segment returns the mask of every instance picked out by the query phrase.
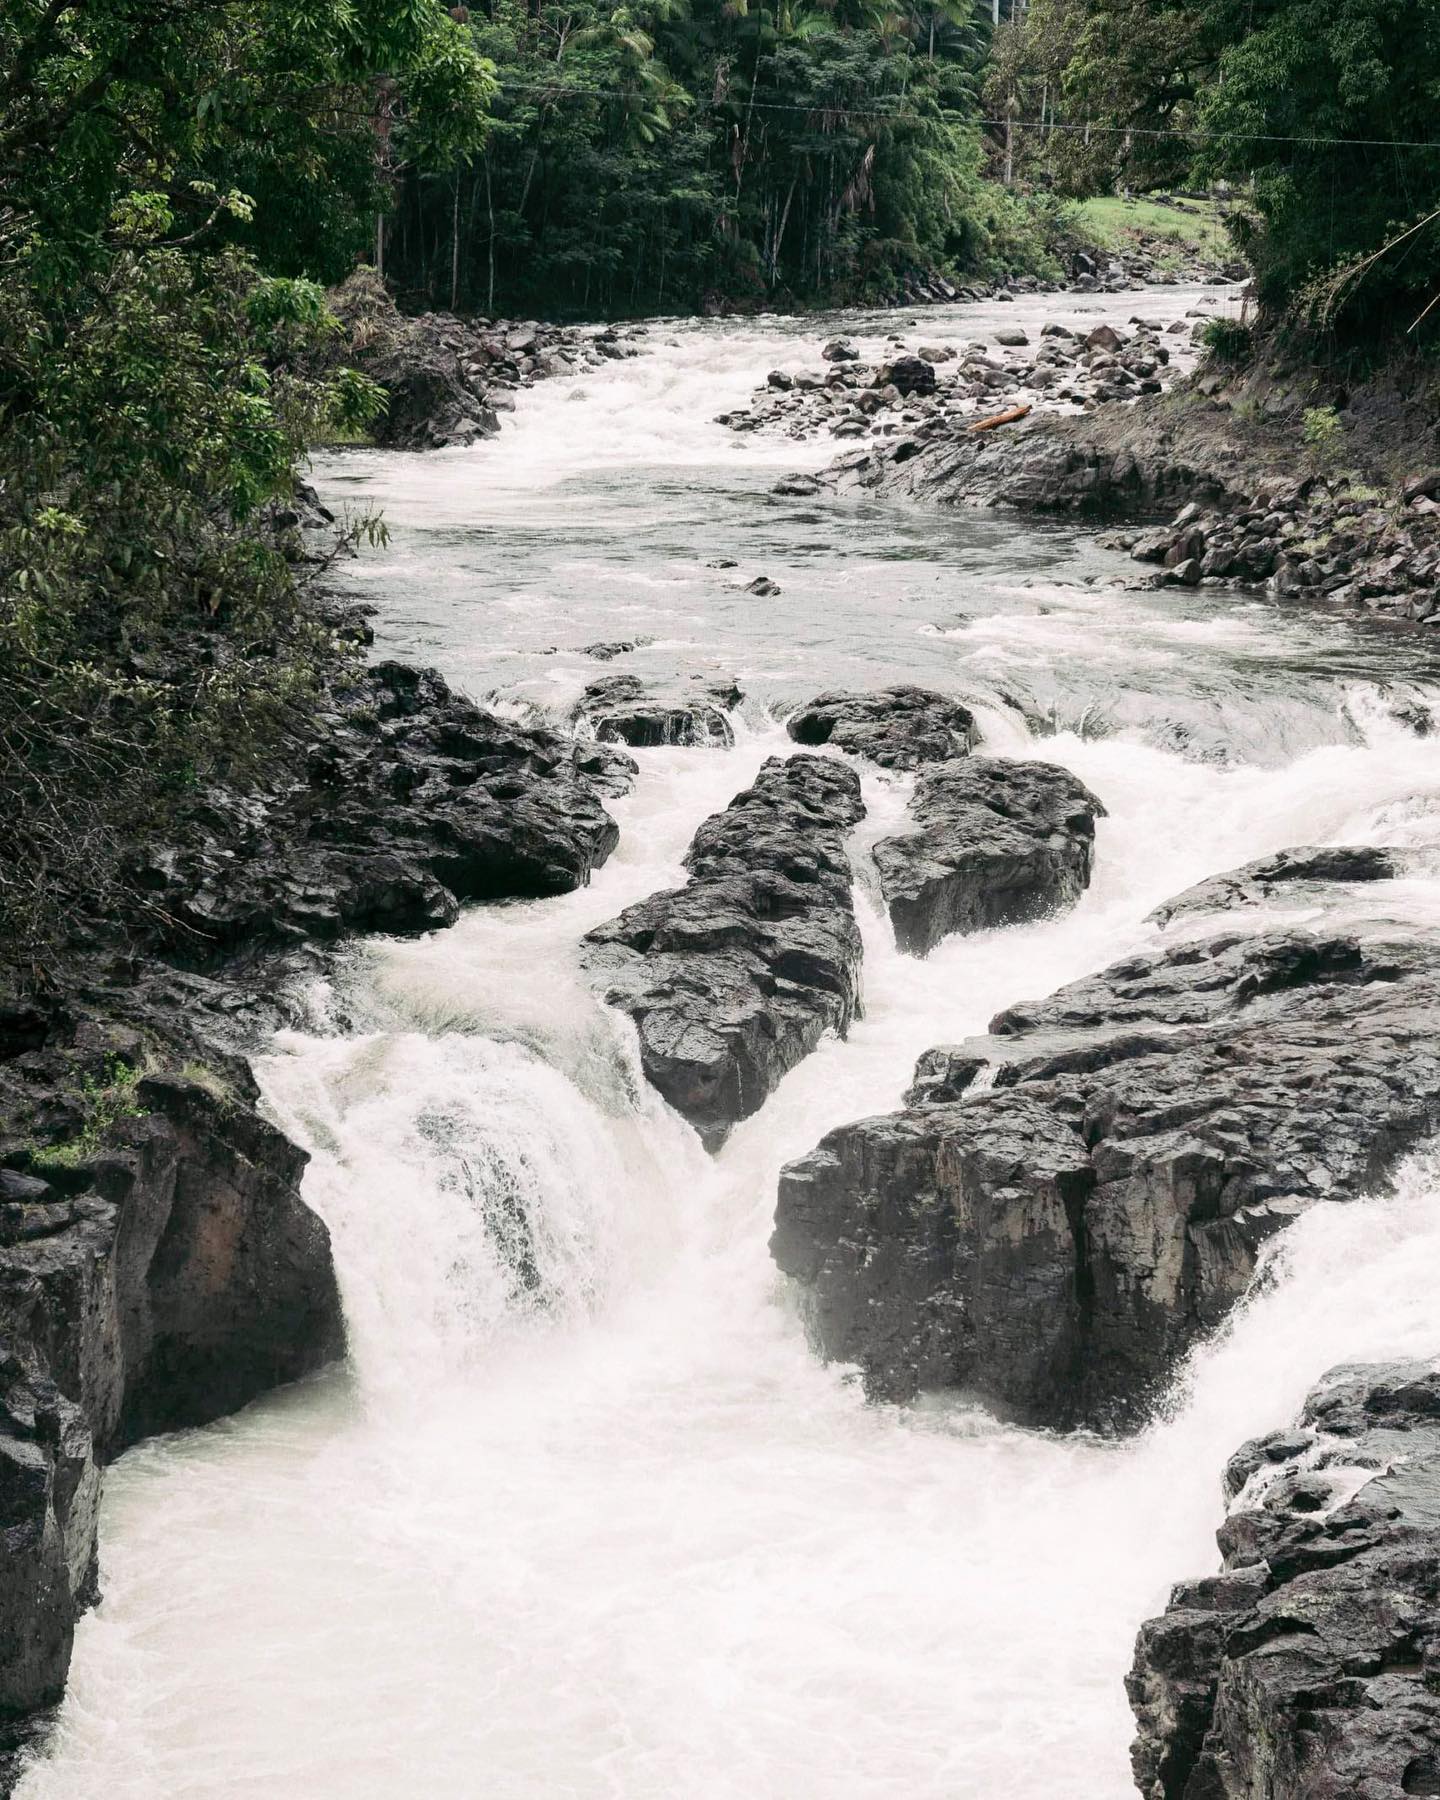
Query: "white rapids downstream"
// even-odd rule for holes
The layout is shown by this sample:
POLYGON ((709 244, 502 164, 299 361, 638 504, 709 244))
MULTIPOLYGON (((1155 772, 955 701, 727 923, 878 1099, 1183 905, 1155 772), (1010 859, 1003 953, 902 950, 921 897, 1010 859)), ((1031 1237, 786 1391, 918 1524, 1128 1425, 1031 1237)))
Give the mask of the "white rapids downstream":
MULTIPOLYGON (((771 503, 775 470, 822 462, 829 448, 732 438, 710 420, 779 364, 813 358, 815 324, 653 326, 644 356, 534 390, 494 444, 420 459, 359 453, 321 466, 322 488, 384 503, 394 540, 353 578, 378 605, 381 647, 425 656, 477 695, 557 710, 598 673, 725 669, 748 694, 735 749, 642 751, 635 792, 612 804, 622 842, 590 888, 559 900, 472 910, 450 932, 359 947, 258 1065, 273 1114, 313 1155, 304 1190, 333 1232, 352 1350, 348 1366, 255 1405, 232 1421, 141 1445, 106 1475, 101 1607, 83 1622, 56 1737, 18 1790, 33 1800, 1054 1800, 1125 1800, 1131 1725, 1122 1687, 1136 1628, 1179 1578, 1215 1568, 1222 1463, 1246 1436, 1284 1423, 1323 1370, 1344 1359, 1435 1354, 1440 1164, 1423 1152, 1376 1198, 1311 1210, 1281 1242, 1251 1300, 1187 1371, 1164 1418, 1124 1444, 1021 1432, 956 1403, 869 1406, 848 1371, 819 1363, 766 1250, 779 1167, 835 1125, 897 1105, 919 1051, 981 1031, 992 1014, 1157 939, 1148 910, 1194 880, 1285 845, 1376 841, 1437 850, 1433 871, 1366 889, 1369 912, 1440 925, 1440 738, 1415 735, 1395 695, 1440 687, 1406 641, 1263 602, 1129 589, 1135 567, 1075 532, 826 501, 771 503), (712 1160, 641 1079, 628 1025, 598 1005, 577 975, 577 939, 630 901, 675 881, 692 831, 788 744, 774 711, 824 685, 941 685, 973 701, 996 754, 1030 754, 1036 714, 1057 725, 1038 752, 1073 768, 1105 802, 1093 888, 1067 917, 948 942, 923 962, 900 956, 861 873, 865 1014, 847 1042, 826 1041, 712 1160), (656 640, 607 670, 579 646, 622 635, 656 640), (735 591, 761 567, 782 586, 774 602, 735 591)), ((999 306, 859 322, 929 342, 993 329, 999 306)), ((854 851, 900 821, 905 785, 862 770, 870 812, 854 851)), ((1176 317, 1195 296, 1162 289, 1139 310, 1176 317)), ((1037 300, 1002 310, 1032 328, 1064 303, 1037 300)), ((1102 303, 1123 321, 1137 296, 1102 303)))

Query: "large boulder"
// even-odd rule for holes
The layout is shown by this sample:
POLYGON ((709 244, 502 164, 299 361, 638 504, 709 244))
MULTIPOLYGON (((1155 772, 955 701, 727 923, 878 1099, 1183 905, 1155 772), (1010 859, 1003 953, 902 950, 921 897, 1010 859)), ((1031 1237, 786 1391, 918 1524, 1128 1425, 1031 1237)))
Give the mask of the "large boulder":
POLYGON ((615 675, 587 684, 571 715, 575 723, 592 731, 601 742, 622 742, 631 747, 685 746, 729 748, 735 739, 729 715, 743 698, 734 682, 697 677, 657 690, 633 675, 615 675))
POLYGON ((637 1024, 644 1073, 668 1101, 693 1124, 708 1147, 717 1150, 734 1124, 758 1110, 782 1077, 831 1029, 844 1034, 858 1009, 862 944, 853 911, 846 835, 864 814, 857 776, 837 759, 799 755, 765 762, 754 784, 700 826, 684 861, 692 879, 686 887, 653 895, 587 935, 584 956, 609 1002, 627 1012, 637 1024))
POLYGON ((974 757, 929 768, 919 778, 909 809, 915 830, 878 841, 872 852, 900 949, 923 956, 948 934, 1028 921, 1070 907, 1089 883, 1093 859, 1095 821, 1106 809, 1078 779, 1057 765, 974 757))
POLYGON ((878 387, 894 387, 900 396, 929 396, 935 393, 937 384, 934 365, 924 358, 910 354, 903 354, 882 365, 873 384, 878 387))
POLYGON ((1440 1122, 1440 1052, 1434 1030, 1440 983, 1433 941, 1375 942, 1294 932, 1215 939, 1125 961, 1040 1003, 1000 1014, 992 1038, 972 1046, 994 1064, 994 1083, 936 1103, 961 1046, 922 1062, 912 1103, 901 1112, 844 1126, 782 1172, 772 1249, 780 1268, 800 1281, 819 1349, 862 1367, 871 1392, 905 1399, 923 1388, 965 1388, 1005 1414, 1036 1425, 1130 1427, 1144 1419, 1186 1353, 1245 1293, 1263 1245, 1310 1204, 1371 1192, 1406 1149, 1440 1122))
POLYGON ((950 697, 912 685, 899 685, 887 689, 865 692, 835 690, 820 694, 786 720, 786 730, 793 740, 808 747, 827 746, 870 759, 881 767, 906 771, 967 754, 979 740, 978 728, 969 707, 950 697))
POLYGON ((1139 1731, 1131 1753, 1137 1787, 1146 1800, 1362 1800, 1440 1793, 1440 1374, 1427 1362, 1349 1367, 1334 1371, 1308 1396, 1298 1426, 1244 1445, 1227 1467, 1224 1490, 1233 1507, 1218 1535, 1224 1572, 1177 1585, 1165 1613, 1142 1627, 1127 1688, 1139 1731))

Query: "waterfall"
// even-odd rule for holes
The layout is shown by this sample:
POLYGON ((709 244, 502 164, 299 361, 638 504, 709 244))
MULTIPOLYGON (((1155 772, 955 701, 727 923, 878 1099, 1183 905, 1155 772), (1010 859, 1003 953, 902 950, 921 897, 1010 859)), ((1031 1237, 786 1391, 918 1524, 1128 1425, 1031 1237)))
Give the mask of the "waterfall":
MULTIPOLYGON (((1345 1358, 1433 1354, 1433 1272, 1440 1257, 1440 1168, 1420 1152, 1383 1196, 1309 1211, 1275 1247, 1250 1300, 1186 1368, 1166 1418, 1125 1444, 1015 1430, 952 1400, 872 1407, 848 1371, 819 1363, 766 1250, 778 1168, 838 1124, 897 1105, 920 1051, 979 1031, 994 1012, 1159 941, 1149 909, 1194 880, 1288 844, 1367 841, 1440 851, 1440 745, 1395 723, 1385 674, 1316 624, 1299 668, 1300 624, 1121 612, 1093 632, 1095 593, 1075 586, 1056 611, 1034 595, 948 640, 888 591, 855 655, 990 679, 980 701, 991 745, 1064 762, 1104 799, 1094 886, 1068 916, 947 942, 923 963, 900 955, 862 872, 865 1012, 846 1043, 827 1039, 712 1159, 642 1080, 630 1026, 601 1006, 580 975, 575 948, 587 927, 684 874, 679 861, 696 826, 789 742, 757 703, 731 751, 646 751, 635 792, 614 804, 622 846, 588 889, 558 900, 472 910, 448 933, 359 948, 317 997, 311 1028, 284 1033, 257 1065, 274 1116, 312 1155, 304 1191, 332 1231, 350 1338, 349 1363, 217 1426, 141 1445, 107 1475, 103 1606, 81 1623, 71 1685, 50 1752, 22 1781, 22 1800, 238 1800, 256 1794, 323 1800, 675 1800, 1125 1800, 1130 1723, 1122 1685, 1135 1630, 1178 1578, 1214 1568, 1222 1464, 1244 1436, 1283 1423, 1324 1368, 1345 1358), (1130 721, 1036 738, 1003 693, 1025 671, 1074 665, 1104 698, 1123 628, 1164 691, 1238 695, 1268 645, 1288 725, 1234 700, 1231 756, 1182 758, 1130 721)), ((558 430, 570 403, 554 383, 513 435, 520 470, 552 456, 558 494, 524 528, 547 545, 524 593, 493 570, 485 604, 531 646, 515 691, 564 701, 578 663, 539 655, 557 615, 528 607, 607 505, 634 524, 641 501, 576 433, 546 453, 538 419, 558 430), (567 517, 569 487, 582 466, 600 470, 567 517)), ((675 492, 649 499, 676 557, 729 446, 685 474, 664 396, 679 382, 715 407, 785 351, 789 326, 720 337, 706 386, 700 332, 677 331, 678 353, 617 372, 604 416, 615 426, 637 407, 636 463, 675 453, 675 492)), ((432 532, 400 530, 387 576, 466 563, 461 523, 500 505, 473 453, 379 464, 404 527, 409 484, 434 482, 432 532)), ((748 690, 765 698, 843 675, 808 612, 784 652, 754 603, 715 625, 748 690)), ((653 656, 703 658, 653 531, 623 593, 609 537, 597 584, 654 632, 653 656)), ((1326 917, 1440 924, 1440 857, 1326 917)), ((463 658, 484 633, 449 575, 415 599, 405 630, 463 658)), ((902 818, 907 783, 867 771, 863 846, 902 818)), ((950 522, 930 524, 924 575, 960 602, 950 522)), ((1059 587, 1070 547, 1005 527, 1059 587)), ((1240 930, 1317 918, 1306 902, 1235 918, 1240 930)), ((792 527, 768 513, 754 529, 768 547, 792 527)))

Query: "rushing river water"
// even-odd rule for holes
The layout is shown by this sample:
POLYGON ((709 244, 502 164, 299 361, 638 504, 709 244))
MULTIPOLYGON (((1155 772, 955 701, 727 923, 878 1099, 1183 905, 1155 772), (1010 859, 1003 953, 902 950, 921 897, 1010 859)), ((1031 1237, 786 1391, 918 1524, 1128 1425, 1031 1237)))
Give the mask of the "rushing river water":
MULTIPOLYGON (((1440 691, 1414 640, 1254 599, 1130 590, 1135 566, 1063 528, 769 495, 777 470, 819 465, 832 447, 735 438, 711 422, 775 367, 814 363, 816 327, 769 322, 653 327, 641 358, 533 390, 495 444, 420 458, 357 453, 322 467, 327 493, 384 503, 395 538, 353 578, 378 605, 381 645, 432 660, 470 691, 553 712, 604 669, 579 648, 597 638, 653 639, 610 669, 735 674, 748 696, 735 749, 644 751, 617 853, 585 892, 542 903, 478 909, 432 939, 364 945, 313 1000, 312 1028, 282 1036, 259 1070, 276 1117, 314 1153, 305 1191, 333 1232, 353 1352, 349 1367, 273 1397, 226 1423, 142 1445, 108 1473, 102 1541, 104 1604, 80 1626, 71 1686, 51 1753, 22 1782, 23 1800, 470 1800, 1124 1800, 1130 1723, 1121 1685, 1136 1627, 1178 1578, 1214 1567, 1221 1465, 1245 1435, 1283 1423, 1323 1369, 1345 1358, 1434 1353, 1440 1172, 1420 1155, 1386 1196, 1307 1213, 1228 1332, 1198 1356, 1165 1419, 1128 1444, 1018 1432, 956 1405, 868 1406, 846 1372, 815 1360, 766 1251, 778 1168, 836 1124, 897 1104, 917 1053, 1156 937, 1148 909, 1197 878, 1286 845, 1333 841, 1440 846, 1440 745, 1395 716, 1413 690, 1440 691), (965 695, 1000 755, 1034 748, 1072 767, 1105 801, 1094 886, 1067 917, 946 943, 923 963, 900 956, 862 875, 865 1015, 846 1043, 824 1043, 712 1160, 640 1079, 632 1042, 577 977, 576 940, 630 901, 677 880, 690 834, 788 743, 771 712, 826 685, 917 680, 965 695), (739 591, 758 572, 781 584, 774 601, 739 591)), ((859 321, 860 331, 930 343, 1070 314, 1055 300, 859 321)), ((1440 923, 1440 854, 1434 871, 1370 887, 1354 915, 1440 923)), ((863 771, 870 813, 856 850, 900 820, 905 784, 863 771)), ((1193 295, 1084 302, 1103 316, 1178 316, 1193 295)))

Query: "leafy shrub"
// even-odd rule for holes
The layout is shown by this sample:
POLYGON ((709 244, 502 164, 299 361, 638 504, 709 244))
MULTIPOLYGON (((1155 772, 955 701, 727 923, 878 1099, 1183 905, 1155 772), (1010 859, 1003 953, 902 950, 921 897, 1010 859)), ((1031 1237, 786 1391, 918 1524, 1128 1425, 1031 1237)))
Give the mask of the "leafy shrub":
POLYGON ((1343 443, 1343 426, 1336 408, 1330 404, 1306 409, 1302 418, 1302 441, 1311 460, 1318 467, 1332 467, 1338 459, 1343 443))
POLYGON ((1212 358, 1218 362, 1237 365, 1248 361, 1253 347, 1253 336, 1251 328, 1237 320, 1217 316, 1205 322, 1201 332, 1201 343, 1212 358))
POLYGON ((129 1065, 118 1054, 107 1058, 100 1075, 88 1074, 82 1077, 78 1094, 83 1123, 79 1133, 61 1145, 43 1150, 36 1160, 41 1164, 75 1167, 91 1160, 100 1150, 113 1127, 123 1119, 143 1117, 146 1110, 139 1104, 135 1091, 141 1078, 140 1067, 129 1065))

